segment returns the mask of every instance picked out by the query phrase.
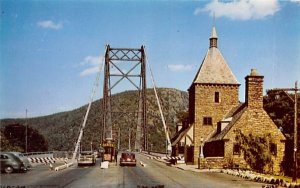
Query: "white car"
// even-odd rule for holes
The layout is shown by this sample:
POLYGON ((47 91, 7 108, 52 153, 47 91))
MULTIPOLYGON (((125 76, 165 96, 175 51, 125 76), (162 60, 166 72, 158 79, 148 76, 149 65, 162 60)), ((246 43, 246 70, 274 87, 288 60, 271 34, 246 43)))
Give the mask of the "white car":
POLYGON ((79 155, 79 157, 77 161, 78 162, 78 166, 90 165, 92 166, 96 164, 96 156, 93 152, 89 151, 82 151, 79 155))

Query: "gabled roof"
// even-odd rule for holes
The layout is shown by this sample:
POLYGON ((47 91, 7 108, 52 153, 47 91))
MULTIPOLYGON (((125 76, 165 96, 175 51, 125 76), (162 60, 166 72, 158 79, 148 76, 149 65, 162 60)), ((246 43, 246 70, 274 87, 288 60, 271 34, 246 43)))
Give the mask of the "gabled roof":
MULTIPOLYGON (((226 61, 219 50, 216 46, 218 45, 214 46, 210 46, 210 47, 207 52, 197 73, 193 81, 193 84, 234 84, 239 85, 239 84, 236 78, 228 65, 226 61)), ((213 27, 212 33, 210 39, 211 40, 217 40, 217 36, 215 27, 213 27)))
POLYGON ((178 132, 177 133, 171 140, 171 145, 174 146, 185 136, 186 136, 188 132, 192 126, 190 126, 188 127, 184 129, 184 128, 182 129, 178 132))
POLYGON ((232 109, 226 116, 225 118, 232 117, 232 119, 230 123, 219 133, 217 133, 217 130, 216 130, 211 138, 207 140, 207 142, 211 142, 215 141, 222 140, 229 131, 237 121, 238 120, 239 120, 242 115, 246 110, 247 109, 247 105, 244 103, 242 103, 237 106, 233 108, 232 109))

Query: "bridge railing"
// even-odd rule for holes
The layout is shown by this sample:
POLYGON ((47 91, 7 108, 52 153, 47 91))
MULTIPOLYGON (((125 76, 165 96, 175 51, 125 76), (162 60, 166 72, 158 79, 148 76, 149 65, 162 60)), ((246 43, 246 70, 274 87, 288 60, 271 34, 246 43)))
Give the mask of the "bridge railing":
POLYGON ((53 151, 50 151, 46 152, 32 152, 22 153, 26 156, 31 156, 40 155, 53 154, 53 151))
POLYGON ((24 153, 25 156, 30 157, 39 157, 46 156, 57 157, 70 158, 72 157, 73 151, 48 151, 46 152, 30 152, 24 153))

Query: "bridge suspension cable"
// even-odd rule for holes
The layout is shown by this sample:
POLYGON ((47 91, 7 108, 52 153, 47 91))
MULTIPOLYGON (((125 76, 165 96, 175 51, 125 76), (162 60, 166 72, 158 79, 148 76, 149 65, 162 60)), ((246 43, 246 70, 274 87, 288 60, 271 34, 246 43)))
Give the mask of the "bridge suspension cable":
MULTIPOLYGON (((97 73, 93 88, 90 98, 90 102, 89 102, 85 116, 81 127, 77 141, 75 147, 72 158, 72 162, 75 162, 76 157, 78 152, 79 146, 80 148, 80 143, 82 139, 84 129, 86 125, 87 120, 90 110, 92 102, 93 102, 96 91, 99 85, 100 74, 103 68, 104 64, 104 57, 102 57, 102 61, 99 66, 99 69, 97 73)), ((107 48, 107 44, 105 50, 105 52, 107 48)))
MULTIPOLYGON (((159 98, 158 99, 158 94, 157 94, 155 82, 153 76, 152 70, 149 62, 148 59, 147 55, 144 56, 146 56, 146 63, 148 67, 150 74, 150 76, 152 83, 155 95, 159 109, 161 117, 161 118, 163 125, 165 133, 167 145, 167 148, 168 154, 171 150, 171 143, 170 138, 167 127, 166 123, 162 110, 159 98)), ((145 54, 146 54, 146 50, 145 49, 145 54)))

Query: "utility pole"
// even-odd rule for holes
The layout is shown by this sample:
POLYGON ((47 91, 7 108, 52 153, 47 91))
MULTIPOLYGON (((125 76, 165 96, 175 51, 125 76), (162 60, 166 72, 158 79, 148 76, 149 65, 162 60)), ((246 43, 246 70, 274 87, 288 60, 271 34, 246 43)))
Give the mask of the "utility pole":
POLYGON ((28 146, 28 139, 27 135, 28 133, 28 129, 27 131, 28 127, 27 114, 28 110, 26 108, 26 123, 25 121, 26 127, 25 125, 26 128, 25 133, 26 131, 25 135, 26 133, 25 140, 25 145, 26 143, 25 149, 26 154, 28 150, 27 146, 28 148, 27 144, 28 146))
POLYGON ((117 147, 119 151, 120 149, 120 128, 118 128, 118 146, 117 147))
POLYGON ((298 132, 297 134, 298 129, 297 122, 297 97, 298 99, 297 94, 298 89, 297 86, 297 80, 295 83, 295 93, 294 106, 295 110, 294 121, 294 162, 295 168, 294 166, 294 171, 293 182, 294 180, 297 184, 297 150, 298 140, 297 136, 298 138, 298 132))
POLYGON ((293 100, 294 106, 294 148, 293 152, 294 164, 294 171, 292 179, 292 181, 297 183, 297 167, 298 169, 297 161, 297 157, 298 139, 298 126, 297 121, 298 117, 297 116, 298 96, 297 97, 298 93, 299 90, 297 84, 297 80, 295 83, 295 87, 293 88, 277 88, 269 90, 270 91, 275 91, 284 92, 288 97, 292 102, 293 100), (294 100, 287 92, 289 91, 294 91, 294 100))
POLYGON ((130 143, 131 137, 131 131, 129 127, 129 137, 128 148, 130 152, 131 150, 131 141, 130 143))

